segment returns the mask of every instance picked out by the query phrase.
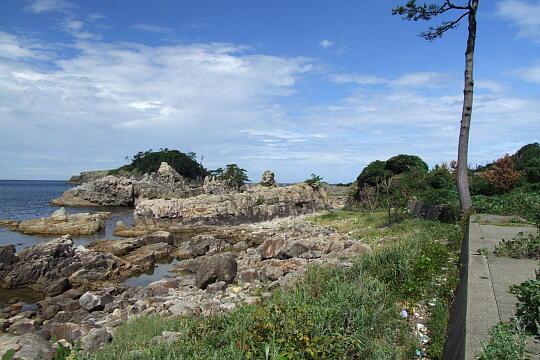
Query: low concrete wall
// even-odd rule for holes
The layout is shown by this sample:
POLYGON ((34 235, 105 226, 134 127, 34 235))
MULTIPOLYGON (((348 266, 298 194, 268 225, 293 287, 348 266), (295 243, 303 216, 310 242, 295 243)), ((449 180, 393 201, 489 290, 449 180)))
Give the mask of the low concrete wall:
POLYGON ((465 357, 466 320, 467 294, 468 271, 469 237, 469 227, 465 232, 465 233, 460 256, 460 281, 458 285, 456 296, 451 307, 451 314, 448 331, 449 336, 444 350, 443 357, 444 360, 463 360, 465 357))

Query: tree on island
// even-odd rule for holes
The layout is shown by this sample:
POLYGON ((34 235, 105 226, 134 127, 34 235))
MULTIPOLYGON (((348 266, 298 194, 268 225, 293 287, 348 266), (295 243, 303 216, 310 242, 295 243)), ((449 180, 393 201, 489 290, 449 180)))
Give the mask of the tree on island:
POLYGON ((186 154, 176 150, 171 150, 167 148, 162 148, 158 151, 154 151, 150 149, 144 152, 141 151, 134 155, 130 164, 126 165, 114 170, 110 171, 112 175, 124 172, 142 174, 155 172, 159 169, 161 162, 166 162, 172 167, 181 175, 188 179, 199 181, 203 179, 209 173, 201 164, 197 162, 197 156, 193 151, 186 154))
POLYGON ((476 16, 479 0, 468 0, 465 5, 456 5, 451 0, 442 1, 442 3, 434 3, 417 5, 415 0, 410 0, 403 6, 398 6, 392 10, 393 15, 402 15, 404 19, 411 21, 426 20, 430 20, 438 15, 444 14, 450 11, 456 10, 460 12, 459 16, 450 21, 443 21, 438 27, 429 27, 429 30, 418 35, 430 41, 442 37, 446 31, 456 28, 461 20, 468 17, 468 37, 465 55, 464 90, 464 98, 462 112, 458 149, 457 184, 461 209, 464 213, 469 211, 472 205, 471 197, 468 182, 468 168, 467 164, 468 150, 468 144, 473 103, 473 90, 474 86, 473 75, 473 65, 476 34, 476 16))
POLYGON ((220 180, 226 181, 230 186, 234 187, 239 188, 243 186, 245 182, 249 182, 250 181, 247 175, 247 171, 243 168, 239 168, 237 164, 227 164, 226 169, 220 168, 210 171, 211 174, 220 180))

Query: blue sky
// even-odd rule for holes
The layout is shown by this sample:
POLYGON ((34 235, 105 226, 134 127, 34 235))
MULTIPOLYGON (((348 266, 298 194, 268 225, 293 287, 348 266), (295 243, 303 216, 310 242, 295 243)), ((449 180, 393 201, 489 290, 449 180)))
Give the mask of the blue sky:
MULTIPOLYGON (((429 43, 416 35, 436 22, 408 22, 391 15, 391 9, 406 0, 325 1, 141 0, 0 0, 0 179, 64 179, 83 170, 115 168, 126 163, 124 157, 146 149, 173 148, 203 156, 203 165, 211 169, 234 163, 247 169, 251 179, 257 181, 265 169, 274 171, 279 182, 302 181, 314 172, 330 182, 351 182, 369 162, 402 153, 419 155, 430 165, 455 159, 461 110, 466 23, 438 40, 429 43)), ((475 70, 476 89, 470 141, 470 165, 483 164, 515 150, 525 144, 540 141, 540 0, 485 0, 480 2, 475 70)))

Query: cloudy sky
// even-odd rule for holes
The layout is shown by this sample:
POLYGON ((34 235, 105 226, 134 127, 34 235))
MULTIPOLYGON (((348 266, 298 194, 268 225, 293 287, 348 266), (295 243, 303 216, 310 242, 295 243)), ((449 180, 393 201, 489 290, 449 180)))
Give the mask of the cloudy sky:
MULTIPOLYGON (((369 162, 402 153, 419 155, 431 165, 456 158, 458 133, 461 110, 466 24, 431 43, 416 35, 435 23, 408 22, 391 15, 391 8, 406 1, 243 0, 76 0, 0 0, 0 179, 64 179, 83 170, 115 168, 126 163, 124 158, 142 150, 165 148, 197 153, 206 167, 212 169, 233 162, 248 170, 251 179, 257 181, 265 168, 275 171, 278 182, 304 181, 312 172, 331 182, 351 182, 369 162)), ((540 0, 493 0, 480 2, 475 67, 476 90, 470 141, 470 165, 483 164, 540 138, 540 0)))

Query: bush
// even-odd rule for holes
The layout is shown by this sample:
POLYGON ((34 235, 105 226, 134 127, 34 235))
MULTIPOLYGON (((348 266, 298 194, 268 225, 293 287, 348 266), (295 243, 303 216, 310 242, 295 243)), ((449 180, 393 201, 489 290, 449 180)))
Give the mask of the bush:
POLYGON ((507 153, 505 156, 495 161, 495 162, 491 167, 480 174, 481 177, 491 184, 498 193, 504 193, 511 190, 522 176, 523 172, 515 169, 514 162, 510 156, 507 153))
POLYGON ((527 236, 520 232, 518 235, 511 240, 503 240, 496 245, 494 253, 499 256, 504 256, 521 259, 540 259, 540 236, 537 234, 530 234, 527 236))
POLYGON ((357 183, 359 188, 362 188, 366 186, 375 186, 380 180, 388 177, 392 175, 392 174, 389 170, 385 170, 385 161, 376 160, 372 162, 365 167, 357 178, 357 183))
POLYGON ((244 185, 244 183, 250 181, 246 173, 247 172, 244 168, 239 168, 237 164, 227 164, 225 170, 220 168, 213 170, 209 172, 219 179, 227 182, 230 186, 234 187, 239 188, 244 185))
POLYGON ((487 196, 477 195, 472 197, 474 210, 478 213, 486 213, 498 215, 516 215, 521 216, 529 220, 534 220, 540 213, 540 193, 536 193, 524 191, 521 189, 516 189, 508 193, 496 196, 487 196))
POLYGON ((318 189, 322 184, 322 180, 323 178, 317 175, 313 174, 311 174, 311 177, 303 182, 307 184, 310 186, 315 189, 318 189))
POLYGON ((420 157, 412 155, 401 154, 396 156, 392 157, 385 162, 385 169, 390 171, 394 174, 400 174, 414 170, 421 172, 427 173, 429 169, 428 165, 423 161, 420 157))
POLYGON ((477 358, 479 360, 523 360, 524 358, 526 346, 525 339, 525 335, 519 323, 513 321, 506 323, 499 323, 493 327, 491 336, 489 342, 485 344, 482 351, 477 358))

